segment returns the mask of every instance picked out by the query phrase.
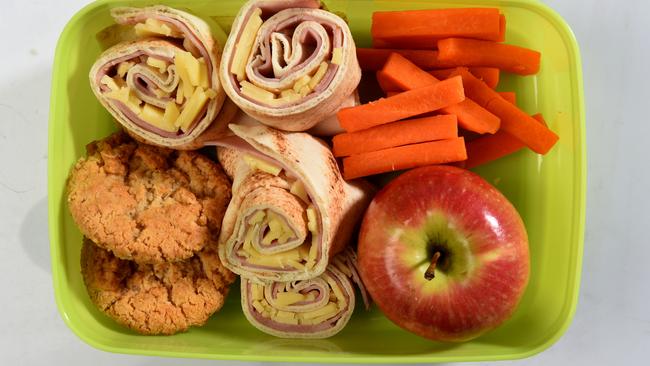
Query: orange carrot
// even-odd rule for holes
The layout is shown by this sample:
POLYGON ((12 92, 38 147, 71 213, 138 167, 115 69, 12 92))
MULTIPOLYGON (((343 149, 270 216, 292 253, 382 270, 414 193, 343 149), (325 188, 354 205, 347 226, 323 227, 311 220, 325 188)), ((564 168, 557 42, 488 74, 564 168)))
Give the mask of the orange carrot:
POLYGON ((393 147, 429 141, 448 139, 458 137, 457 122, 456 116, 450 115, 439 115, 436 116, 399 121, 383 125, 360 131, 340 134, 333 137, 333 150, 334 156, 339 157, 380 150, 393 147))
MULTIPOLYGON (((382 70, 382 74, 385 79, 389 79, 393 85, 397 85, 403 90, 410 90, 433 84, 440 83, 438 79, 419 68, 414 64, 398 54, 394 53, 389 56, 382 70)), ((454 114, 458 116, 458 123, 465 129, 481 133, 493 133, 497 131, 499 127, 499 118, 489 112, 469 99, 466 99, 458 104, 442 108, 442 112, 448 114, 454 114)))
POLYGON ((497 41, 500 36, 500 17, 499 10, 495 8, 456 8, 452 9, 439 9, 375 12, 372 16, 371 34, 374 41, 381 41, 383 46, 390 45, 397 45, 402 48, 410 48, 429 49, 433 48, 437 40, 452 37, 459 37, 479 39, 493 41, 497 41))
POLYGON ((538 113, 531 116, 531 117, 539 122, 545 126, 547 126, 547 124, 541 113, 538 113))
POLYGON ((514 92, 510 92, 504 91, 506 92, 497 92, 502 98, 511 103, 515 105, 516 105, 516 93, 514 92))
POLYGON ((501 130, 492 135, 485 135, 471 141, 467 142, 466 146, 468 159, 460 164, 465 168, 470 169, 475 167, 498 159, 518 151, 526 147, 523 143, 506 132, 501 130))
POLYGON ((463 79, 463 84, 465 89, 471 89, 472 95, 472 99, 477 103, 482 106, 486 106, 491 100, 496 98, 500 98, 500 95, 495 91, 490 88, 482 81, 477 78, 471 74, 467 68, 463 67, 458 67, 451 76, 461 76, 463 79))
POLYGON ((502 70, 522 75, 530 75, 539 72, 541 54, 536 51, 512 45, 498 43, 485 41, 455 38, 450 38, 438 41, 439 52, 438 57, 440 61, 452 63, 456 63, 468 66, 496 67, 502 70))
POLYGON ((465 99, 461 78, 455 77, 438 83, 400 93, 391 97, 385 98, 366 104, 342 109, 336 114, 341 126, 348 132, 352 132, 391 122, 440 109, 450 105, 458 103, 465 99))
MULTIPOLYGON (((466 143, 467 156, 467 160, 461 163, 463 167, 470 169, 483 164, 493 161, 521 150, 526 147, 523 143, 505 131, 501 130, 494 134, 482 136, 466 143)), ((536 114, 531 117, 546 126, 546 124, 541 114, 536 114)))
POLYGON ((438 79, 443 80, 449 77, 453 74, 456 69, 457 68, 442 68, 444 69, 440 69, 428 70, 427 72, 438 79))
POLYGON ((499 128, 500 124, 500 118, 470 99, 466 98, 463 102, 452 105, 441 109, 441 112, 448 114, 454 114, 458 116, 459 123, 464 129, 478 133, 487 133, 491 134, 496 132, 499 128))
POLYGON ((436 77, 426 72, 404 57, 397 53, 392 53, 389 56, 381 71, 384 78, 389 79, 402 90, 409 90, 441 82, 436 77))
POLYGON ((374 38, 372 40, 372 47, 378 49, 390 49, 397 48, 413 50, 433 50, 437 49, 437 39, 427 38, 413 38, 403 37, 401 38, 394 38, 390 39, 374 38))
POLYGON ((458 137, 459 136, 464 138, 466 143, 482 136, 487 135, 492 135, 490 134, 481 134, 463 129, 459 129, 458 137))
POLYGON ((460 137, 458 138, 395 147, 382 150, 354 155, 343 159, 343 175, 346 180, 387 172, 406 169, 433 164, 440 164, 465 160, 467 156, 465 148, 464 139, 460 137))
POLYGON ((398 94, 402 92, 403 91, 387 91, 386 94, 387 97, 390 97, 398 94))
POLYGON ((372 39, 372 47, 376 49, 393 49, 397 48, 400 49, 417 51, 418 50, 437 50, 437 41, 424 41, 426 42, 416 41, 400 40, 396 42, 387 40, 379 39, 372 39))
POLYGON ((395 83, 395 81, 390 77, 386 75, 386 73, 379 69, 376 74, 377 81, 380 87, 385 93, 392 92, 398 92, 403 91, 399 84, 395 83))
POLYGON ((424 69, 449 68, 452 67, 463 66, 463 64, 443 62, 438 61, 438 51, 428 50, 387 49, 356 48, 357 58, 362 69, 368 71, 377 71, 381 69, 391 53, 398 53, 406 58, 418 66, 424 69))
POLYGON ((559 139, 558 135, 546 127, 538 123, 530 116, 514 105, 499 97, 490 102, 486 108, 501 117, 503 129, 524 143, 534 151, 540 154, 546 154, 555 144, 559 139))
POLYGON ((459 68, 454 74, 462 76, 466 95, 497 116, 501 119, 501 129, 507 132, 521 141, 534 151, 541 154, 547 153, 557 141, 559 137, 552 131, 546 127, 540 124, 520 109, 515 106, 504 99, 496 92, 490 88, 483 82, 475 77, 465 68, 459 68))
POLYGON ((499 29, 500 27, 499 33, 499 37, 497 40, 497 42, 503 42, 505 41, 506 25, 506 19, 504 15, 502 13, 500 16, 500 22, 499 29))
MULTIPOLYGON (((500 73, 500 71, 498 68, 486 67, 468 67, 469 70, 473 75, 482 80, 489 86, 494 89, 498 85, 500 73)), ((445 79, 449 77, 455 70, 455 68, 446 68, 444 69, 438 69, 427 71, 432 75, 439 79, 445 79)))

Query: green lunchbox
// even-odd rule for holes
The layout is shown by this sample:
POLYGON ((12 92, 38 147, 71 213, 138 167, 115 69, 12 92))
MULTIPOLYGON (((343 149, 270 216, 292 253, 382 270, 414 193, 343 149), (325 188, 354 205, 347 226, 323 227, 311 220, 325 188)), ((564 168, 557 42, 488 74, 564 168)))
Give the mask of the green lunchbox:
POLYGON ((123 328, 96 310, 87 296, 80 273, 79 255, 82 238, 68 211, 65 196, 65 185, 68 172, 77 159, 85 154, 85 145, 92 140, 102 138, 115 129, 110 116, 95 98, 89 86, 88 71, 101 50, 95 34, 113 23, 109 13, 110 8, 123 5, 142 6, 161 3, 216 20, 225 31, 243 2, 219 0, 125 1, 102 0, 86 6, 69 21, 58 41, 53 70, 49 130, 48 191, 49 207, 49 226, 53 280, 57 305, 65 322, 81 339, 93 346, 106 351, 135 354, 232 360, 356 363, 402 363, 500 360, 527 357, 546 349, 560 337, 569 325, 577 305, 583 247, 586 182, 585 120, 580 54, 573 33, 561 17, 540 2, 527 0, 419 1, 324 0, 330 10, 345 14, 358 46, 370 46, 370 24, 372 11, 456 7, 499 7, 507 18, 507 42, 542 52, 541 70, 537 75, 525 77, 503 74, 499 90, 516 92, 519 106, 529 113, 542 112, 550 128, 560 135, 559 143, 544 157, 525 150, 479 168, 477 172, 503 192, 518 209, 527 227, 530 242, 531 274, 529 286, 514 316, 498 329, 469 342, 457 344, 436 343, 410 334, 388 321, 375 306, 367 313, 360 305, 346 328, 336 336, 323 340, 290 340, 274 338, 249 325, 240 308, 238 285, 234 286, 223 309, 212 317, 206 326, 173 336, 142 336, 123 328))

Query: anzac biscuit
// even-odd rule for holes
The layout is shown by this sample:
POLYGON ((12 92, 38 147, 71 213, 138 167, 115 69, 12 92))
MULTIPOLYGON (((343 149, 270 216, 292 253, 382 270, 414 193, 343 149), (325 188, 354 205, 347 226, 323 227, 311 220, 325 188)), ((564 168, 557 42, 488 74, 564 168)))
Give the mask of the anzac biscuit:
POLYGON ((158 263, 188 259, 208 243, 217 239, 224 213, 231 196, 230 183, 219 164, 198 153, 190 151, 178 151, 137 143, 123 133, 116 133, 103 140, 88 144, 88 156, 79 160, 72 170, 68 183, 68 203, 72 216, 84 235, 103 248, 112 251, 117 257, 142 263, 158 263))
POLYGON ((120 259, 86 239, 83 245, 81 255, 81 270, 86 287, 91 300, 100 310, 119 323, 143 334, 172 334, 186 330, 191 326, 202 326, 211 315, 222 307, 230 285, 235 279, 234 274, 221 265, 214 243, 210 244, 192 257, 184 261, 155 264, 138 264, 132 261, 120 259))

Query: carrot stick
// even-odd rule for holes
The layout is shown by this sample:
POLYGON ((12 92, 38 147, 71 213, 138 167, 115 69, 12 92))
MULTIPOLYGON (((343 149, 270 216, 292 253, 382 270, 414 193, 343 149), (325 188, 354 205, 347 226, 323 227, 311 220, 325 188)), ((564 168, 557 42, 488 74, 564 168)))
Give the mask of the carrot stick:
POLYGON ((520 109, 504 99, 496 92, 490 88, 483 82, 474 77, 466 68, 459 68, 454 74, 462 76, 466 94, 479 104, 497 116, 501 119, 501 129, 507 132, 518 139, 525 144, 532 150, 541 154, 545 154, 552 148, 559 138, 555 133, 546 127, 540 124, 520 109))
POLYGON ((376 74, 377 81, 380 87, 385 93, 392 92, 400 92, 404 90, 400 85, 395 82, 392 78, 386 75, 386 73, 379 69, 376 74))
POLYGON ((446 68, 463 66, 463 64, 444 62, 438 61, 438 51, 428 50, 387 49, 356 48, 357 58, 362 69, 368 71, 377 71, 381 69, 391 53, 398 53, 406 58, 418 66, 424 69, 446 68))
POLYGON ((436 77, 426 72, 404 57, 397 53, 390 54, 381 71, 384 78, 389 79, 402 90, 409 90, 441 82, 436 77))
MULTIPOLYGON (((498 68, 486 67, 468 67, 469 70, 473 75, 482 80, 489 86, 494 89, 498 85, 500 73, 500 71, 498 68)), ((446 68, 442 69, 428 70, 429 73, 437 78, 442 80, 447 78, 452 75, 456 68, 446 68)))
POLYGON ((370 48, 363 48, 357 47, 356 50, 357 59, 362 70, 367 71, 376 71, 381 70, 390 52, 385 50, 370 48))
MULTIPOLYGON (((467 156, 467 160, 461 163, 465 168, 470 169, 483 164, 493 161, 521 150, 526 147, 523 143, 505 131, 501 130, 492 135, 485 135, 466 143, 467 156)), ((546 124, 541 114, 536 114, 531 117, 545 126, 546 124)))
POLYGON ((506 25, 506 19, 504 15, 502 14, 501 13, 500 18, 499 29, 500 27, 499 33, 499 37, 497 40, 497 42, 503 42, 505 41, 506 25))
POLYGON ((546 154, 555 144, 559 138, 558 135, 546 127, 538 123, 530 116, 514 105, 499 97, 490 102, 486 108, 501 117, 502 125, 503 130, 509 133, 524 143, 534 151, 540 154, 546 154))
POLYGON ((458 136, 464 138, 466 143, 482 136, 487 135, 492 135, 490 134, 479 134, 475 132, 466 130, 464 129, 459 129, 459 131, 458 136))
POLYGON ((406 169, 433 164, 440 164, 465 160, 467 156, 465 148, 464 139, 460 137, 458 138, 395 147, 382 150, 354 155, 343 159, 343 175, 346 180, 387 172, 406 169))
POLYGON ((402 92, 403 91, 387 91, 386 94, 387 97, 390 97, 398 94, 402 92))
POLYGON ((456 116, 450 115, 439 115, 436 116, 399 121, 383 125, 360 131, 340 134, 333 137, 333 150, 334 156, 339 157, 380 150, 393 147, 429 141, 448 139, 458 137, 457 122, 456 116))
POLYGON ((391 97, 385 98, 366 104, 340 109, 337 115, 341 126, 348 132, 352 132, 391 122, 436 110, 460 102, 465 99, 461 79, 457 77, 434 84, 400 93, 391 97))
POLYGON ((499 82, 500 78, 500 71, 498 68, 482 67, 470 67, 469 71, 478 78, 484 81, 488 86, 492 88, 496 88, 499 82))
MULTIPOLYGON (((394 53, 389 56, 382 70, 383 77, 391 80, 392 84, 399 86, 403 90, 410 90, 441 82, 437 78, 419 68, 414 64, 398 54, 394 53)), ((497 131, 499 127, 499 119, 489 112, 469 99, 466 99, 460 103, 442 108, 442 113, 458 115, 458 124, 465 129, 481 133, 493 133, 497 131)))
POLYGON ((372 38, 372 47, 379 49, 390 49, 397 48, 413 50, 433 50, 437 49, 437 43, 438 39, 425 37, 426 38, 416 37, 402 37, 398 38, 372 38))
POLYGON ((523 149, 527 146, 503 130, 499 130, 495 134, 482 136, 466 143, 468 159, 461 164, 468 169, 493 161, 523 149))
POLYGON ((456 68, 445 68, 441 69, 437 69, 431 70, 426 71, 433 76, 440 80, 443 80, 451 76, 454 72, 456 68))
POLYGON ((547 124, 541 113, 538 113, 531 116, 531 117, 539 122, 545 126, 547 126, 547 124))
MULTIPOLYGON (((372 47, 375 49, 390 48, 394 48, 392 43, 384 41, 380 39, 372 39, 372 47)), ((437 49, 437 45, 436 43, 436 47, 437 49)))
POLYGON ((437 40, 452 37, 459 37, 479 39, 493 41, 498 41, 500 34, 500 17, 499 10, 495 8, 456 8, 454 9, 439 9, 375 12, 372 16, 371 33, 373 40, 380 40, 387 44, 394 44, 404 48, 430 48, 437 40))
POLYGON ((516 105, 516 93, 514 92, 510 92, 504 91, 506 92, 497 92, 502 98, 511 103, 515 105, 516 105))
POLYGON ((415 41, 407 42, 409 41, 391 41, 380 39, 372 39, 372 47, 376 49, 403 49, 407 51, 430 50, 437 50, 437 41, 427 41, 423 43, 415 41))
POLYGON ((464 129, 475 132, 480 134, 485 133, 494 134, 500 127, 500 118, 470 99, 466 98, 463 102, 452 105, 441 109, 441 112, 448 114, 454 114, 458 116, 459 123, 464 129))
POLYGON ((490 101, 496 98, 500 98, 499 94, 495 91, 490 88, 483 82, 474 76, 469 72, 467 68, 463 67, 458 67, 451 76, 461 76, 463 80, 463 84, 465 89, 471 89, 472 95, 472 99, 478 104, 482 106, 486 106, 490 101))
POLYGON ((439 53, 438 57, 440 61, 462 64, 468 66, 496 67, 500 69, 522 75, 530 75, 539 72, 541 54, 536 51, 512 45, 498 43, 486 41, 455 38, 450 38, 438 41, 439 53))

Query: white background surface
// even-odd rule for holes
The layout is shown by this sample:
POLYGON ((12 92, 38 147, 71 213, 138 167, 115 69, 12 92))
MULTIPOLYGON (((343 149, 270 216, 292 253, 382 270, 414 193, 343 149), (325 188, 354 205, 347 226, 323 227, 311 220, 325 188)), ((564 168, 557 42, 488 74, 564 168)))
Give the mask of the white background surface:
MULTIPOLYGON (((647 111, 650 100, 650 1, 643 0, 619 2, 611 1, 571 1, 554 0, 546 2, 564 16, 576 34, 582 52, 587 119, 588 165, 587 222, 580 302, 575 319, 566 334, 550 349, 532 358, 502 364, 541 365, 623 365, 648 364, 650 344, 650 235, 644 230, 650 230, 650 122, 647 111)), ((88 1, 83 0, 49 1, 1 1, 0 36, 2 40, 0 67, 0 271, 0 364, 11 365, 63 364, 68 365, 192 365, 225 364, 212 361, 164 359, 111 354, 96 350, 80 341, 65 325, 56 310, 51 282, 46 206, 47 124, 51 66, 57 38, 67 20, 88 1)))

